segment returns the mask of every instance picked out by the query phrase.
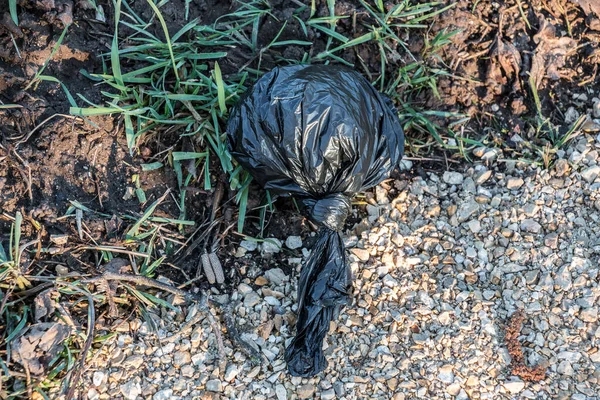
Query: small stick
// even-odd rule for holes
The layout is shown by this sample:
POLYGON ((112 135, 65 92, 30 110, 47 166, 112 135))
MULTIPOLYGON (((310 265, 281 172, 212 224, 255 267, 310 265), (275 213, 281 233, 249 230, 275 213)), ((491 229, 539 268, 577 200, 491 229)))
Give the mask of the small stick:
POLYGON ((117 274, 110 272, 104 272, 102 275, 81 281, 84 283, 94 283, 103 280, 112 280, 136 283, 137 284, 157 288, 180 296, 186 300, 194 301, 200 303, 205 310, 207 306, 206 295, 197 295, 177 288, 171 285, 160 282, 154 279, 138 275, 122 274, 117 274))

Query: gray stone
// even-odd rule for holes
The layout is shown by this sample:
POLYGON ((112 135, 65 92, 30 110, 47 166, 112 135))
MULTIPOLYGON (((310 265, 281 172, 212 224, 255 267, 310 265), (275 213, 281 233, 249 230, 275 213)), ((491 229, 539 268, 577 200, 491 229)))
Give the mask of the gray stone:
POLYGON ((484 183, 491 177, 492 173, 492 171, 490 170, 483 170, 475 175, 475 179, 474 180, 477 185, 480 185, 484 183))
POLYGON ((239 372, 238 366, 235 364, 230 364, 227 368, 225 373, 224 376, 225 381, 230 382, 231 382, 235 379, 239 372))
POLYGON ((312 398, 316 390, 315 386, 311 384, 306 384, 299 386, 297 389, 297 393, 296 393, 299 399, 307 399, 312 398))
POLYGON ((247 308, 252 308, 260 303, 261 303, 261 299, 259 295, 255 292, 250 292, 245 296, 244 301, 244 306, 247 308))
POLYGON ((558 246, 558 240, 559 236, 558 233, 553 232, 547 235, 546 236, 544 240, 544 244, 549 247, 555 250, 558 246))
POLYGON ((135 400, 142 392, 140 384, 136 379, 133 379, 119 386, 120 391, 124 398, 128 400, 135 400))
POLYGON ((389 204, 388 193, 382 186, 378 185, 375 189, 376 199, 377 203, 381 205, 389 204))
POLYGON ((399 284, 397 280, 390 275, 388 274, 384 276, 383 280, 383 284, 388 287, 393 288, 397 287, 399 284))
POLYGON ((184 365, 189 364, 191 361, 191 354, 187 351, 178 351, 174 353, 173 358, 173 363, 176 367, 180 367, 184 365))
POLYGON ((92 381, 94 385, 94 386, 98 387, 102 385, 106 380, 106 375, 104 372, 100 371, 95 371, 93 375, 93 377, 92 381))
POLYGON ((567 265, 564 265, 558 272, 554 280, 554 284, 564 291, 568 291, 571 288, 572 284, 572 277, 567 265))
POLYGON ((278 400, 286 400, 288 399, 287 392, 284 386, 285 385, 279 384, 275 386, 275 392, 278 400))
POLYGON ((588 168, 582 171, 581 172, 581 176, 586 182, 591 183, 596 180, 596 179, 600 174, 600 166, 596 165, 593 166, 588 168))
POLYGON ((124 360, 123 365, 126 368, 138 369, 144 362, 144 359, 142 355, 131 355, 124 360))
POLYGON ((531 233, 537 234, 541 231, 542 227, 538 222, 533 219, 526 219, 521 222, 520 229, 526 232, 531 233))
POLYGON ((270 282, 277 286, 284 284, 282 283, 288 280, 288 278, 286 274, 279 268, 274 268, 276 269, 272 269, 265 271, 264 275, 270 282))
POLYGON ((472 233, 479 233, 481 230, 481 224, 479 220, 472 220, 468 222, 468 226, 472 233))
POLYGON ((557 354, 557 358, 561 360, 565 360, 571 362, 577 362, 582 356, 582 354, 578 352, 567 351, 563 351, 557 354))
POLYGON ((97 400, 100 398, 99 395, 98 391, 94 388, 92 388, 88 390, 87 395, 87 400, 97 400))
POLYGON ((449 384, 453 383, 454 379, 453 366, 451 365, 446 365, 440 368, 437 376, 439 380, 447 384, 449 384))
POLYGON ((510 190, 516 190, 520 188, 524 183, 523 179, 522 179, 518 177, 511 177, 507 179, 506 187, 510 190))
POLYGON ((445 171, 442 178, 445 183, 452 185, 459 185, 463 182, 464 178, 462 174, 458 172, 450 171, 445 171))
POLYGON ((596 307, 589 307, 591 308, 584 309, 580 314, 580 319, 586 322, 596 322, 598 319, 598 308, 596 307))
POLYGON ((213 379, 206 382, 206 390, 213 392, 222 392, 223 389, 221 381, 217 379, 213 379))
POLYGON ((524 389, 525 385, 525 383, 519 380, 520 381, 514 380, 516 381, 512 381, 504 382, 503 385, 511 394, 516 394, 520 392, 524 389))
POLYGON ((157 392, 153 395, 152 399, 155 400, 168 400, 172 399, 173 394, 173 390, 171 389, 165 389, 157 392))
POLYGON ((286 240, 285 245, 290 249, 297 249, 301 247, 302 247, 302 240, 300 236, 289 236, 286 240))
POLYGON ((354 248, 350 250, 355 256, 359 258, 359 260, 364 261, 368 261, 370 257, 370 254, 368 250, 359 248, 354 248))
POLYGON ((480 206, 473 198, 469 198, 469 199, 461 204, 458 208, 457 214, 457 218, 459 222, 463 222, 470 218, 474 214, 479 211, 480 206))
POLYGON ((321 392, 321 400, 332 400, 336 398, 336 396, 335 392, 333 388, 331 388, 327 390, 321 392))
POLYGON ((402 159, 400 162, 398 167, 400 171, 408 171, 408 170, 412 169, 413 164, 412 161, 406 159, 402 159))
POLYGON ((272 254, 279 253, 282 247, 282 243, 279 239, 273 238, 266 238, 262 244, 261 245, 261 253, 264 254, 272 254))

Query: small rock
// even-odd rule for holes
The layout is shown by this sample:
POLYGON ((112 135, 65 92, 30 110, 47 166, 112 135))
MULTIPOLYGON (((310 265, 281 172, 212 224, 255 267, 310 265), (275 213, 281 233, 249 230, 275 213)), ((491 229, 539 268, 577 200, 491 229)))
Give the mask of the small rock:
POLYGON ((571 106, 567 110, 564 117, 565 119, 565 123, 570 124, 574 122, 578 119, 580 115, 579 113, 575 108, 571 106))
MULTIPOLYGON (((95 388, 92 388, 88 390, 87 395, 87 400, 98 400, 99 398, 99 394, 95 388)), ((32 399, 37 400, 37 397, 33 396, 32 395, 32 399)), ((40 398, 41 400, 41 397, 40 398)))
POLYGON ((335 392, 333 388, 331 388, 327 390, 321 392, 321 400, 332 400, 336 398, 336 396, 335 392))
POLYGON ((173 363, 176 367, 180 367, 184 365, 189 364, 191 361, 191 356, 189 352, 185 351, 178 351, 174 353, 173 358, 173 363))
POLYGON ((446 365, 440 368, 437 376, 439 380, 445 383, 450 384, 454 381, 453 365, 446 365))
POLYGON ((126 383, 119 386, 120 391, 124 398, 128 400, 135 400, 142 392, 139 382, 134 379, 126 383))
POLYGON ((312 398, 312 397, 316 390, 315 386, 311 384, 306 384, 298 387, 297 391, 297 395, 299 399, 307 399, 312 398))
POLYGON ((287 392, 285 388, 282 384, 278 384, 275 388, 275 392, 278 400, 286 400, 288 399, 287 394, 287 392))
POLYGON ((558 246, 558 237, 559 237, 558 233, 553 232, 553 233, 548 234, 544 239, 544 244, 549 247, 555 250, 558 246))
POLYGON ((250 286, 245 283, 240 283, 237 289, 238 293, 244 296, 252 292, 253 290, 250 286))
POLYGON ((503 385, 510 393, 515 394, 519 393, 520 392, 524 389, 525 385, 525 383, 521 381, 515 381, 517 380, 513 381, 504 382, 503 385))
POLYGON ((264 254, 272 254, 279 253, 281 249, 282 245, 281 241, 275 238, 266 238, 262 244, 261 245, 261 253, 264 254))
POLYGON ((93 375, 93 382, 94 386, 98 387, 102 385, 105 381, 106 379, 106 375, 104 372, 100 371, 95 371, 93 375))
POLYGON ((506 185, 508 190, 515 190, 520 188, 524 183, 523 179, 519 178, 512 177, 507 179, 507 183, 506 185))
POLYGON ((591 308, 584 309, 580 314, 580 319, 586 322, 596 322, 598 319, 598 308, 596 307, 589 307, 591 308))
POLYGON ((263 276, 260 276, 256 278, 255 283, 258 286, 263 286, 268 284, 269 282, 270 281, 263 276))
POLYGON ((464 178, 462 174, 458 172, 450 171, 445 171, 442 178, 445 183, 452 185, 459 185, 463 183, 464 178))
POLYGON ((475 179, 474 180, 477 185, 481 185, 487 181, 491 176, 492 175, 492 171, 490 170, 483 170, 475 175, 475 179))
POLYGON ((62 234, 52 234, 51 236, 50 234, 50 239, 54 244, 59 245, 63 245, 67 244, 69 236, 70 235, 62 234))
POLYGON ((288 279, 287 275, 279 268, 274 268, 276 269, 271 269, 266 271, 264 275, 271 282, 275 285, 278 286, 282 285, 284 281, 287 281, 288 279))
POLYGON ((480 206, 473 198, 469 198, 468 200, 462 203, 459 207, 457 211, 457 218, 459 222, 463 222, 470 218, 474 214, 478 211, 480 206))
POLYGON ((234 364, 230 364, 227 368, 224 377, 225 381, 230 382, 231 382, 235 379, 239 372, 238 366, 234 364))
POLYGON ((285 243, 288 248, 293 250, 302 247, 302 240, 300 236, 290 236, 286 239, 285 243))
POLYGON ((223 390, 221 381, 217 379, 213 379, 206 382, 206 390, 213 392, 222 392, 222 390, 223 390))
POLYGON ((586 181, 589 183, 593 183, 600 174, 600 166, 596 165, 593 166, 586 169, 581 172, 581 177, 586 181))
POLYGON ((469 228, 473 233, 477 233, 481 231, 481 225, 479 220, 472 220, 467 223, 469 228))
POLYGON ((461 387, 459 383, 454 383, 452 384, 451 384, 446 387, 446 392, 452 396, 457 396, 461 390, 461 387))
POLYGON ((171 389, 165 389, 157 392, 153 395, 152 399, 155 400, 168 400, 172 399, 173 394, 173 390, 171 389))
POLYGON ((382 205, 389 204, 388 194, 387 190, 380 185, 379 185, 375 187, 376 200, 378 204, 382 205))
POLYGON ((574 371, 572 366, 570 362, 568 361, 561 361, 558 366, 557 368, 557 372, 562 375, 571 376, 573 375, 574 371))
POLYGON ((142 355, 133 355, 128 357, 124 360, 123 365, 126 368, 137 369, 144 363, 144 359, 142 355))
POLYGON ((570 168, 568 161, 564 159, 559 159, 555 164, 554 168, 556 173, 556 176, 559 177, 565 176, 569 172, 570 168))
POLYGON ((402 159, 400 162, 398 167, 400 171, 408 171, 408 170, 412 169, 413 164, 412 161, 406 159, 402 159))
POLYGON ((397 280, 390 275, 388 274, 386 275, 385 275, 382 281, 385 286, 392 288, 398 287, 399 284, 397 280))
POLYGON ((354 248, 350 250, 353 254, 357 256, 360 260, 365 262, 369 260, 370 256, 370 254, 368 250, 358 248, 354 248))
POLYGON ((251 308, 257 305, 261 302, 261 299, 259 295, 255 292, 250 292, 245 296, 244 301, 244 306, 247 308, 251 308))
POLYGON ((564 265, 558 272, 554 280, 554 284, 564 291, 567 291, 571 288, 572 284, 572 279, 571 274, 568 268, 568 266, 564 265))
POLYGON ((530 233, 534 233, 536 234, 540 232, 542 227, 538 222, 533 219, 526 219, 521 222, 520 230, 530 233))

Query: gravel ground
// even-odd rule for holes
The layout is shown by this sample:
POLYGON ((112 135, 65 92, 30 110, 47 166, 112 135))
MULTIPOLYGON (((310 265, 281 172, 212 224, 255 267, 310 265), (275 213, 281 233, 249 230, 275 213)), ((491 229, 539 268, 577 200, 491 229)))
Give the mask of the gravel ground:
MULTIPOLYGON (((478 150, 479 161, 460 172, 448 172, 386 183, 395 187, 399 195, 391 200, 383 186, 378 187, 367 209, 370 216, 345 235, 355 283, 355 301, 331 327, 325 346, 329 367, 321 376, 307 379, 289 377, 283 358, 284 346, 293 333, 297 274, 289 277, 278 268, 252 275, 229 298, 236 303, 235 318, 266 358, 260 366, 252 366, 246 356, 225 337, 226 360, 219 357, 215 337, 207 320, 198 323, 174 342, 159 347, 153 330, 139 320, 121 324, 118 336, 102 347, 84 377, 88 399, 128 398, 177 399, 432 399, 600 399, 600 329, 598 323, 600 220, 600 139, 587 136, 572 145, 550 171, 496 160, 497 152, 478 150), (520 308, 526 315, 520 338, 528 365, 547 365, 546 379, 529 383, 511 375, 510 358, 503 334, 508 318, 520 308)), ((160 337, 172 335, 196 310, 180 306, 183 313, 162 310, 156 317, 160 337)), ((278 238, 291 247, 289 263, 298 264, 307 253, 297 238, 278 238)), ((238 257, 259 257, 260 249, 244 243, 248 249, 238 250, 238 257)))

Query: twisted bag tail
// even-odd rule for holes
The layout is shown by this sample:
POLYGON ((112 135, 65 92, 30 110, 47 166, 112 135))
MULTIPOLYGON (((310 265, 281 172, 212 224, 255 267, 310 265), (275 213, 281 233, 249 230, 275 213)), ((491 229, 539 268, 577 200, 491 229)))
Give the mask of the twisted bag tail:
POLYGON ((299 313, 296 329, 297 334, 286 350, 286 359, 290 374, 296 376, 311 377, 324 370, 327 365, 322 349, 323 341, 329 329, 330 321, 337 318, 345 305, 350 303, 352 284, 350 269, 346 262, 344 245, 340 233, 351 207, 349 199, 342 195, 336 194, 317 201, 309 199, 302 202, 311 210, 311 219, 321 225, 316 242, 306 263, 302 268, 298 289, 299 313))

